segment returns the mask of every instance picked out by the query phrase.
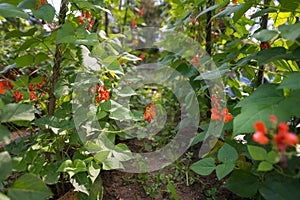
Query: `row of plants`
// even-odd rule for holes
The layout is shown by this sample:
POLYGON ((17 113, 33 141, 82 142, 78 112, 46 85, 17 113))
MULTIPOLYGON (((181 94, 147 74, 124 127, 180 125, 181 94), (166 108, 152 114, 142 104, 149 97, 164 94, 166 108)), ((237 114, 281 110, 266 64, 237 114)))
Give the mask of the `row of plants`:
MULTIPOLYGON (((80 199, 102 199, 103 193, 101 170, 125 169, 124 163, 132 159, 134 154, 126 144, 126 140, 136 138, 149 138, 146 150, 151 151, 164 147, 176 137, 176 132, 183 124, 180 120, 180 97, 173 94, 179 94, 180 87, 173 91, 158 84, 145 84, 136 88, 144 79, 136 77, 136 65, 153 62, 169 67, 181 75, 171 74, 158 80, 174 82, 183 77, 191 86, 195 95, 187 96, 184 101, 200 110, 200 122, 196 121, 197 135, 184 141, 192 140, 188 146, 209 141, 211 151, 207 152, 188 169, 205 176, 215 172, 218 180, 226 179, 225 188, 242 197, 270 199, 297 199, 300 194, 297 190, 299 186, 299 156, 298 125, 300 116, 299 103, 299 40, 300 32, 299 19, 300 11, 297 1, 230 1, 183 1, 172 0, 156 6, 149 1, 126 1, 124 5, 117 1, 98 1, 62 0, 59 12, 46 1, 27 0, 0 2, 1 40, 0 103, 0 141, 8 144, 1 148, 0 159, 0 199, 38 199, 57 198, 73 187, 79 194, 80 199), (171 51, 159 51, 159 48, 168 46, 163 40, 154 48, 143 48, 145 39, 152 40, 145 34, 141 34, 145 24, 149 26, 163 26, 165 30, 178 32, 189 37, 188 42, 195 42, 206 51, 192 49, 196 53, 187 58, 171 51), (210 56, 216 67, 217 76, 206 80, 199 70, 210 56), (10 134, 19 130, 30 133, 10 143, 10 134), (210 126, 216 123, 221 123, 220 135, 211 131, 210 126), (123 105, 120 99, 127 99, 123 105), (242 135, 241 141, 235 138, 242 135), (225 99, 224 92, 228 95, 225 99)), ((174 183, 171 178, 165 181, 174 197, 174 183)), ((180 48, 180 40, 177 47, 174 43, 171 49, 180 48)), ((191 107, 187 106, 187 111, 193 113, 191 107)), ((183 50, 195 47, 191 45, 183 50)), ((143 185, 143 177, 139 180, 143 185)))

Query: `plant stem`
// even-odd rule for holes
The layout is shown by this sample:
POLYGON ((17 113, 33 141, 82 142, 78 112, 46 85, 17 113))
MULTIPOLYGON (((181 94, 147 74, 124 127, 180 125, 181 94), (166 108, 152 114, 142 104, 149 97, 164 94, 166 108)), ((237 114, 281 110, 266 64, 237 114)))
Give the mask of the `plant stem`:
MULTIPOLYGON (((208 11, 207 13, 207 17, 206 22, 207 20, 206 33, 206 51, 209 55, 210 57, 212 54, 212 37, 211 39, 212 31, 212 27, 211 29, 212 23, 212 11, 208 11)), ((214 2, 214 0, 208 0, 207 5, 207 7, 213 6, 214 2)))
MULTIPOLYGON (((258 77, 257 80, 257 86, 258 86, 264 83, 264 65, 261 65, 259 68, 259 70, 257 76, 258 77)), ((267 29, 268 21, 268 13, 267 13, 262 17, 261 22, 261 29, 267 29)), ((267 9, 269 7, 270 1, 271 0, 264 0, 264 5, 265 5, 264 9, 267 9)))
MULTIPOLYGON (((49 97, 50 95, 49 102, 48 115, 53 116, 55 111, 56 99, 54 93, 55 86, 59 78, 60 74, 62 57, 62 44, 56 44, 56 48, 54 58, 54 64, 51 78, 50 82, 50 86, 49 97)), ((65 19, 66 17, 68 0, 62 0, 60 9, 59 18, 59 26, 63 25, 65 23, 65 19)))
POLYGON ((124 28, 126 24, 127 19, 127 15, 128 11, 129 3, 130 0, 127 0, 125 6, 126 4, 125 15, 124 13, 123 24, 121 33, 124 33, 124 28))

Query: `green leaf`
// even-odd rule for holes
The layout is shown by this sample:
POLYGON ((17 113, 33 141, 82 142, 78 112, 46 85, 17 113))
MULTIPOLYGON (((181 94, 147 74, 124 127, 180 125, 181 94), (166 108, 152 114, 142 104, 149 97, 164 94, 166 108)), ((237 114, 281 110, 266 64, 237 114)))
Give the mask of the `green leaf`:
POLYGON ((12 171, 12 162, 11 157, 7 151, 5 151, 0 153, 0 182, 4 180, 9 177, 12 171))
POLYGON ((275 8, 266 8, 268 9, 264 9, 260 10, 252 15, 251 18, 252 19, 262 16, 268 13, 272 13, 277 12, 277 9, 275 8))
POLYGON ((38 44, 38 41, 35 39, 29 38, 31 39, 27 39, 19 48, 18 51, 21 52, 29 48, 30 47, 34 46, 38 44))
POLYGON ((123 120, 127 120, 131 119, 130 110, 128 108, 124 107, 116 102, 115 101, 111 101, 112 105, 110 111, 111 113, 109 117, 112 119, 123 121, 123 120))
POLYGON ((214 5, 204 10, 197 15, 196 19, 208 12, 216 9, 221 5, 218 4, 216 5, 214 5))
POLYGON ((258 189, 260 185, 259 183, 259 179, 255 176, 248 172, 240 170, 237 170, 233 172, 224 186, 225 188, 238 195, 242 197, 246 197, 249 198, 254 197, 254 196, 257 192, 258 189))
POLYGON ((98 162, 102 162, 107 159, 107 158, 110 153, 110 151, 103 151, 96 153, 94 156, 95 160, 98 162))
POLYGON ((32 28, 27 31, 14 30, 9 32, 5 35, 5 39, 8 39, 14 37, 29 36, 31 36, 35 34, 37 30, 37 29, 38 28, 34 27, 32 28))
POLYGON ((60 172, 64 172, 73 171, 73 169, 74 169, 72 160, 68 159, 69 160, 66 160, 63 162, 62 163, 58 169, 57 171, 60 172))
POLYGON ((216 169, 216 173, 218 180, 220 180, 230 173, 231 172, 232 172, 235 166, 235 164, 233 163, 225 163, 217 165, 216 169))
POLYGON ((280 156, 277 152, 273 151, 270 151, 267 156, 266 161, 271 162, 269 163, 275 164, 279 162, 280 160, 280 156))
POLYGON ((235 148, 234 148, 228 144, 226 143, 224 143, 224 144, 221 148, 218 153, 218 158, 221 162, 226 163, 234 163, 238 158, 238 154, 235 148))
POLYGON ((300 199, 300 192, 299 188, 300 188, 299 180, 297 179, 293 179, 285 177, 279 177, 273 174, 268 177, 266 181, 262 183, 261 188, 260 186, 259 191, 262 196, 265 200, 287 200, 300 199))
POLYGON ((124 169, 124 167, 120 161, 119 159, 113 157, 109 157, 111 158, 105 160, 102 164, 103 164, 103 169, 105 170, 120 169, 124 169))
POLYGON ((42 19, 48 22, 52 22, 54 18, 55 14, 55 10, 52 5, 48 4, 43 4, 45 5, 41 5, 38 10, 32 10, 33 14, 38 18, 42 19))
POLYGON ((74 191, 78 191, 86 194, 89 195, 88 187, 89 185, 89 181, 85 173, 78 173, 80 174, 76 174, 73 178, 72 177, 70 181, 74 188, 75 188, 74 191))
POLYGON ((286 49, 283 47, 271 47, 273 48, 266 49, 258 52, 254 59, 257 59, 258 63, 256 64, 259 66, 270 63, 271 62, 278 60, 283 59, 286 57, 286 49))
POLYGON ((60 174, 61 173, 57 172, 58 167, 58 163, 56 162, 54 163, 50 163, 43 167, 43 170, 40 175, 43 177, 43 181, 47 184, 54 185, 52 184, 56 184, 59 180, 60 174))
POLYGON ((276 36, 278 35, 278 32, 274 30, 270 30, 262 29, 264 30, 260 30, 260 31, 255 33, 254 35, 253 33, 253 37, 262 42, 270 41, 271 40, 276 36))
POLYGON ((262 161, 267 159, 267 151, 263 148, 258 146, 248 145, 247 144, 247 148, 249 153, 253 160, 260 160, 262 161))
POLYGON ((266 161, 263 161, 259 163, 258 168, 257 170, 260 171, 271 171, 273 169, 273 165, 270 163, 266 161))
POLYGON ((101 169, 100 164, 99 166, 96 162, 92 161, 91 161, 89 165, 88 170, 92 183, 94 183, 100 173, 101 169))
POLYGON ((59 29, 57 33, 56 40, 56 42, 57 44, 62 43, 75 43, 75 39, 76 40, 73 27, 69 24, 65 24, 60 28, 59 29))
POLYGON ((12 17, 16 17, 25 18, 25 19, 29 18, 29 15, 28 14, 24 12, 20 9, 10 4, 6 3, 1 3, 0 6, 0 16, 7 17, 5 18, 12 17))
POLYGON ((237 22, 244 14, 245 13, 252 7, 252 4, 250 3, 246 3, 244 4, 240 4, 244 6, 238 10, 239 11, 234 12, 234 14, 233 18, 232 18, 234 22, 237 22))
POLYGON ((99 120, 107 116, 109 114, 107 112, 103 111, 98 111, 96 114, 97 119, 99 120))
POLYGON ((103 198, 103 182, 101 176, 97 176, 97 178, 93 183, 91 187, 90 185, 90 194, 89 196, 91 200, 96 199, 102 200, 103 198))
POLYGON ((300 72, 294 72, 292 73, 288 76, 289 77, 283 79, 282 83, 278 86, 278 89, 282 89, 286 88, 295 90, 300 89, 300 81, 299 83, 300 77, 300 72))
POLYGON ((68 95, 69 93, 69 88, 65 80, 61 79, 62 80, 59 80, 55 86, 55 90, 54 93, 55 97, 59 98, 65 95, 68 95))
POLYGON ((0 124, 0 142, 5 142, 3 143, 8 144, 10 141, 10 134, 11 134, 7 127, 3 125, 0 124))
POLYGON ((36 5, 36 1, 34 0, 25 0, 21 2, 20 2, 17 7, 23 9, 35 9, 36 5))
POLYGON ((108 70, 114 73, 123 75, 124 73, 122 68, 119 62, 120 61, 115 60, 111 62, 108 62, 112 60, 110 59, 105 59, 104 58, 103 63, 105 63, 107 67, 107 71, 108 70))
POLYGON ((136 95, 136 93, 131 87, 127 86, 123 87, 122 88, 117 94, 118 96, 123 97, 129 97, 135 95, 136 95))
POLYGON ((198 174, 205 176, 209 175, 210 174, 214 171, 216 166, 215 165, 214 159, 210 157, 209 158, 205 158, 200 160, 196 162, 191 165, 191 169, 198 174))
POLYGON ((32 65, 34 62, 34 57, 31 55, 23 55, 25 56, 21 56, 15 59, 15 61, 17 65, 17 66, 22 67, 32 65))
POLYGON ((278 27, 278 29, 281 33, 282 37, 286 39, 295 41, 300 35, 300 24, 299 22, 291 25, 282 25, 278 27))
POLYGON ((33 106, 25 104, 18 104, 10 103, 12 104, 7 104, 3 110, 3 113, 6 113, 2 116, 1 117, 1 122, 7 122, 20 121, 22 120, 27 121, 31 121, 35 118, 34 114, 34 110, 33 106))
POLYGON ((168 183, 167 187, 169 191, 170 191, 172 195, 172 199, 177 200, 179 200, 179 198, 176 192, 176 190, 174 184, 169 180, 168 179, 168 183))
POLYGON ((8 195, 11 199, 12 200, 20 200, 20 199, 24 200, 41 199, 45 199, 49 198, 52 194, 51 190, 47 187, 41 179, 34 175, 30 174, 27 174, 23 175, 15 181, 11 188, 8 191, 8 195))
POLYGON ((130 54, 126 52, 124 53, 123 53, 121 57, 124 59, 131 61, 139 61, 142 59, 132 54, 130 54))
POLYGON ((47 54, 41 52, 39 53, 35 56, 35 61, 34 59, 35 64, 39 64, 44 61, 48 59, 49 58, 47 54))
POLYGON ((228 6, 222 11, 213 17, 213 18, 217 17, 221 18, 225 17, 229 17, 232 14, 238 11, 243 8, 245 4, 241 4, 237 5, 232 5, 228 6))
POLYGON ((284 102, 288 100, 284 97, 283 90, 278 90, 276 84, 263 84, 256 89, 252 94, 237 105, 237 107, 242 107, 241 113, 234 118, 233 127, 234 132, 233 137, 241 133, 250 133, 255 131, 253 125, 256 121, 264 121, 268 120, 270 115, 275 115, 278 117, 278 121, 285 121, 289 120, 292 111, 291 108, 287 109, 284 105, 284 102))
MULTIPOLYGON (((296 117, 300 117, 300 107, 298 106, 300 103, 300 91, 299 89, 297 90, 293 90, 279 105, 279 107, 286 110, 287 111, 289 111, 290 115, 295 115, 296 117)), ((281 121, 283 120, 278 120, 281 121)))

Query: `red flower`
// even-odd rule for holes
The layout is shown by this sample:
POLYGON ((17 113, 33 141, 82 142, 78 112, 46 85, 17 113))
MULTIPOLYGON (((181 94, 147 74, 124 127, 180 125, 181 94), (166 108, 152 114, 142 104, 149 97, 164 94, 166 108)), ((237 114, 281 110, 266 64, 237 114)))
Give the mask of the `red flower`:
POLYGON ((285 151, 288 146, 293 146, 297 144, 298 144, 298 139, 297 135, 293 133, 289 133, 289 128, 287 124, 285 123, 280 123, 278 126, 278 134, 274 137, 279 151, 285 151))
POLYGON ((92 20, 90 20, 89 23, 90 26, 92 27, 94 21, 92 20))
POLYGON ((193 64, 195 67, 199 67, 200 66, 197 56, 194 56, 192 60, 193 64))
POLYGON ((265 125, 262 121, 259 121, 254 124, 254 128, 256 129, 256 132, 260 132, 264 134, 268 133, 267 132, 267 129, 265 125))
POLYGON ((145 113, 144 111, 144 118, 149 124, 151 121, 151 116, 149 112, 150 107, 149 109, 147 106, 145 113))
POLYGON ((218 120, 216 121, 221 121, 222 119, 222 115, 219 111, 217 107, 217 106, 211 109, 211 111, 212 115, 211 113, 211 119, 218 120))
POLYGON ((233 118, 233 116, 228 112, 228 108, 224 108, 222 112, 223 112, 224 116, 224 122, 228 122, 232 120, 233 118))
POLYGON ((20 93, 20 92, 16 90, 15 92, 14 90, 14 96, 13 97, 16 102, 18 102, 23 99, 24 95, 20 93))
POLYGON ((102 100, 106 101, 109 100, 110 96, 110 91, 108 90, 107 89, 105 86, 101 85, 98 84, 96 87, 96 92, 98 93, 96 97, 96 100, 99 104, 102 100))
POLYGON ((5 93, 5 89, 10 89, 10 90, 14 88, 14 87, 10 80, 6 79, 8 80, 3 79, 0 83, 0 94, 4 94, 5 93))
POLYGON ((252 136, 253 141, 254 141, 262 145, 268 144, 269 140, 265 135, 264 133, 260 132, 255 132, 252 136))
POLYGON ((280 123, 278 126, 278 130, 279 134, 283 135, 288 133, 289 128, 287 124, 285 123, 280 123))
POLYGON ((81 13, 81 17, 85 17, 85 14, 83 10, 81 13))
POLYGON ((123 59, 122 59, 119 61, 121 66, 124 67, 125 63, 123 59))
POLYGON ((141 58, 143 61, 145 58, 145 56, 146 55, 142 54, 138 57, 141 58))
POLYGON ((273 124, 277 124, 277 117, 275 115, 271 115, 269 118, 272 123, 273 124))
POLYGON ((45 85, 46 84, 45 77, 46 76, 43 76, 41 82, 42 85, 45 85))
POLYGON ((86 13, 85 17, 88 19, 92 18, 91 17, 91 15, 87 10, 86 13))
POLYGON ((139 9, 139 15, 141 16, 143 13, 143 9, 139 9))
POLYGON ((43 85, 42 87, 42 84, 36 84, 37 88, 42 89, 43 85))
POLYGON ((78 24, 82 24, 83 22, 83 18, 82 17, 78 17, 78 24))
POLYGON ((136 21, 134 17, 131 19, 131 27, 130 25, 131 29, 134 29, 136 25, 136 21))
POLYGON ((106 90, 102 91, 101 90, 100 94, 102 97, 102 99, 106 101, 109 100, 110 91, 106 90))
POLYGON ((3 82, 1 80, 0 85, 0 94, 4 94, 5 92, 5 86, 3 82))
POLYGON ((268 42, 262 42, 260 45, 261 50, 267 49, 272 47, 270 45, 268 42))
POLYGON ((40 4, 43 5, 47 3, 46 0, 40 0, 40 4))
POLYGON ((149 103, 144 113, 144 119, 149 123, 153 120, 151 119, 156 119, 156 104, 154 103, 149 103))
POLYGON ((32 82, 29 87, 29 90, 32 91, 34 90, 34 87, 33 89, 34 85, 32 82))
POLYGON ((30 100, 36 100, 36 95, 34 91, 30 91, 30 100))

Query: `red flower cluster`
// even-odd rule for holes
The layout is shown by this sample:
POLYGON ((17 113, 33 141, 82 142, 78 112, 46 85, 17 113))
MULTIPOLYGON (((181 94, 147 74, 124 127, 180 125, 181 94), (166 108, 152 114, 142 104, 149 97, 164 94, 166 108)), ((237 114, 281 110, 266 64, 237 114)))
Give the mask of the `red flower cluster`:
MULTIPOLYGON (((297 144, 298 144, 298 138, 296 134, 292 133, 289 132, 289 128, 287 124, 285 123, 279 123, 278 128, 278 133, 274 135, 274 139, 278 149, 278 151, 282 152, 285 151, 288 146, 293 146, 297 144)), ((254 124, 254 129, 255 127, 256 131, 252 136, 252 139, 256 142, 260 144, 264 145, 269 143, 269 139, 270 138, 266 137, 267 132, 267 129, 264 123, 260 121, 259 121, 254 124)), ((270 119, 270 120, 275 127, 277 124, 277 120, 276 116, 272 115, 271 114, 270 119)))
POLYGON ((154 103, 149 103, 144 113, 144 119, 149 123, 153 120, 151 119, 156 119, 156 104, 154 103))
POLYGON ((267 128, 266 128, 264 123, 261 121, 259 121, 254 124, 254 129, 255 127, 256 131, 252 136, 253 141, 254 141, 260 144, 264 145, 269 143, 269 139, 270 138, 266 137, 267 132, 267 128))
POLYGON ((91 18, 91 14, 87 11, 86 12, 82 11, 82 13, 80 17, 78 17, 78 24, 83 24, 85 20, 85 22, 89 25, 86 26, 86 30, 90 31, 92 27, 94 22, 91 18))
POLYGON ((228 108, 223 108, 221 113, 219 110, 219 105, 216 99, 214 98, 216 97, 212 97, 212 99, 214 106, 211 110, 211 119, 218 120, 216 121, 221 121, 223 118, 224 122, 228 122, 232 120, 233 118, 233 116, 228 112, 228 108))
POLYGON ((144 54, 140 54, 139 57, 141 60, 144 60, 146 56, 144 54))
POLYGON ((131 19, 131 23, 130 28, 133 29, 134 29, 137 24, 136 19, 134 17, 131 19))
POLYGON ((22 94, 17 90, 15 91, 14 92, 14 96, 13 97, 16 102, 20 102, 18 101, 23 100, 24 95, 22 94))
POLYGON ((143 9, 141 9, 143 8, 139 9, 139 14, 140 16, 143 15, 143 9))
POLYGON ((197 20, 198 19, 194 20, 192 14, 190 17, 189 25, 192 26, 193 25, 198 26, 199 25, 199 21, 197 20))
POLYGON ((285 123, 280 123, 278 126, 278 134, 274 136, 275 140, 276 143, 279 151, 285 151, 288 146, 293 146, 297 144, 298 144, 298 138, 296 134, 288 132, 289 130, 289 128, 287 124, 285 123))
POLYGON ((107 89, 105 86, 98 84, 96 87, 96 93, 97 91, 96 100, 99 104, 102 100, 106 101, 109 100, 110 96, 110 91, 108 90, 107 89))
POLYGON ((200 66, 199 61, 197 56, 195 55, 192 60, 192 62, 195 67, 199 67, 200 66))
MULTIPOLYGON (((45 77, 42 77, 41 83, 32 83, 29 85, 30 95, 30 100, 32 101, 37 100, 37 98, 35 90, 36 88, 40 90, 44 89, 43 88, 43 85, 46 84, 45 77)), ((46 93, 42 92, 42 95, 46 93)))
POLYGON ((267 49, 272 47, 270 45, 269 43, 270 42, 262 42, 260 45, 261 50, 267 49))
POLYGON ((5 93, 5 89, 10 89, 11 91, 14 87, 10 80, 8 79, 3 79, 0 83, 0 94, 4 94, 5 93))

